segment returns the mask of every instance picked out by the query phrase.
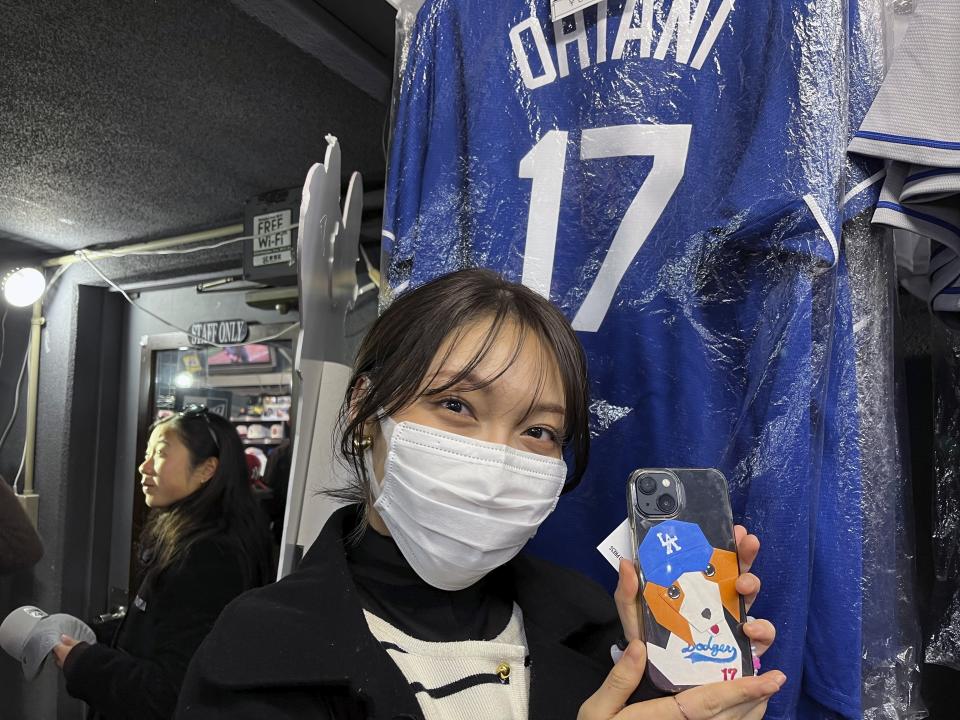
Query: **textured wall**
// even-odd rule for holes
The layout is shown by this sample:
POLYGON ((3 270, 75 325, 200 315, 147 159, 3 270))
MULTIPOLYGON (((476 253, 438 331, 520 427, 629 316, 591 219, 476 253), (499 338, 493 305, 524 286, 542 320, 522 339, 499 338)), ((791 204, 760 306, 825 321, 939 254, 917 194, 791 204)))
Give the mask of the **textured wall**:
POLYGON ((232 222, 241 216, 244 199, 268 190, 301 184, 310 164, 323 158, 327 131, 340 137, 345 171, 360 169, 371 187, 384 175, 381 141, 386 108, 227 0, 138 2, 132 0, 19 2, 0 0, 0 45, 3 49, 0 75, 0 237, 25 237, 67 249, 160 236, 232 222))
MULTIPOLYGON (((45 313, 53 330, 44 333, 41 357, 41 392, 38 413, 38 442, 36 488, 40 495, 39 530, 44 542, 45 556, 32 570, 0 581, 0 613, 23 604, 35 604, 49 611, 72 610, 63 606, 63 563, 67 505, 67 483, 62 479, 70 474, 66 439, 71 432, 70 413, 73 394, 68 390, 74 385, 73 361, 78 295, 76 286, 64 284, 51 294, 45 313)), ((18 665, 3 654, 0 658, 0 694, 4 699, 0 713, 1 720, 40 720, 81 717, 79 703, 66 703, 61 714, 57 713, 59 671, 49 663, 38 678, 28 684, 22 680, 18 665)))

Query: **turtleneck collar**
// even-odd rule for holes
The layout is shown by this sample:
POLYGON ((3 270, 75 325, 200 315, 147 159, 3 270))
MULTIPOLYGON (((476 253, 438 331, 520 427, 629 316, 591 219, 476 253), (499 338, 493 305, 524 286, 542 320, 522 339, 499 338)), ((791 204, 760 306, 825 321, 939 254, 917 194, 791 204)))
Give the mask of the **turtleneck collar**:
POLYGON ((468 588, 456 591, 445 591, 429 585, 416 574, 392 539, 368 528, 357 545, 347 545, 347 563, 356 586, 363 608, 407 634, 424 641, 443 642, 492 639, 502 632, 511 617, 513 602, 508 583, 504 582, 499 571, 495 571, 468 588))

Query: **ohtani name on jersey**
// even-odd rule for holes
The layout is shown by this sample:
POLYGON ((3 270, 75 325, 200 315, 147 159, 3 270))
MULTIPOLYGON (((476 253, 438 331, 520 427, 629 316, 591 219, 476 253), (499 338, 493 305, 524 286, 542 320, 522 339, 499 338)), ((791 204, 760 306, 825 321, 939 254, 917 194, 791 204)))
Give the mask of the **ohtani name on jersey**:
POLYGON ((627 0, 620 18, 608 16, 606 0, 601 0, 596 7, 597 18, 592 33, 585 23, 583 10, 553 23, 555 41, 552 47, 548 44, 543 27, 536 16, 529 17, 509 30, 511 46, 525 86, 531 90, 543 87, 569 75, 569 51, 574 48, 581 69, 610 60, 620 60, 624 55, 665 59, 672 45, 674 61, 700 70, 733 8, 734 0, 627 0), (666 16, 659 38, 654 38, 654 14, 666 16), (616 35, 608 56, 608 23, 616 26, 616 35), (707 23, 707 13, 712 4, 716 9, 707 23), (591 47, 595 52, 591 58, 591 47))

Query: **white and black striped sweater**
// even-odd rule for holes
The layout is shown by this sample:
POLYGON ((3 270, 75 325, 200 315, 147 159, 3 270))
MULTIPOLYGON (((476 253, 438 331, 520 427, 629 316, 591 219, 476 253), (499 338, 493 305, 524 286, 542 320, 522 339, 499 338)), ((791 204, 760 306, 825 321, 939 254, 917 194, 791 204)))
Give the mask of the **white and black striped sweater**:
POLYGON ((473 640, 446 642, 427 642, 410 636, 370 612, 364 612, 369 629, 401 671, 415 695, 426 720, 477 720, 477 708, 484 708, 484 716, 501 720, 527 720, 528 714, 530 681, 529 660, 521 610, 514 604, 512 616, 502 632, 491 640, 473 640))

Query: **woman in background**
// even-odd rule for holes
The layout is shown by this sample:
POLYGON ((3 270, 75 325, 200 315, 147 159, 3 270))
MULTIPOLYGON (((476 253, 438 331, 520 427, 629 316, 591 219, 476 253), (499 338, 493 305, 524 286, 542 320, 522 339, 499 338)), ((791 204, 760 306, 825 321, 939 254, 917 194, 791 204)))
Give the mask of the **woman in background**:
POLYGON ((80 643, 67 637, 53 650, 66 678, 68 693, 90 705, 92 717, 104 720, 165 720, 173 716, 179 690, 189 661, 225 605, 240 593, 270 581, 270 543, 261 513, 251 493, 242 443, 229 422, 201 406, 189 406, 185 411, 154 424, 144 460, 139 468, 146 505, 153 510, 141 539, 140 554, 144 579, 111 646, 80 643))

